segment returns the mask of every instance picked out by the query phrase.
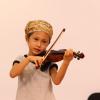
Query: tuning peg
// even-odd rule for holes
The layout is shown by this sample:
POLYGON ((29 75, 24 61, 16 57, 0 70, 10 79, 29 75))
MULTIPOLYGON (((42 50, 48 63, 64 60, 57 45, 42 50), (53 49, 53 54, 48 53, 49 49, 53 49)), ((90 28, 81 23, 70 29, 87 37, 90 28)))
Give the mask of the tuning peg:
POLYGON ((77 56, 77 60, 80 60, 79 56, 78 58, 77 56))

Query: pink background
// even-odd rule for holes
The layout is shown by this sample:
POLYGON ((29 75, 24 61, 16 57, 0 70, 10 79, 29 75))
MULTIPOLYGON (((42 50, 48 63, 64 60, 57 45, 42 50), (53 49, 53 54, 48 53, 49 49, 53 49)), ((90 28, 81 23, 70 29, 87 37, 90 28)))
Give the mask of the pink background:
MULTIPOLYGON (((76 51, 83 51, 86 57, 82 60, 78 61, 74 58, 69 67, 65 77, 63 81, 60 85, 54 87, 55 97, 56 95, 57 100, 87 100, 88 97, 91 93, 96 92, 100 92, 100 59, 100 26, 100 1, 98 0, 1 0, 0 3, 0 100, 13 100, 15 99, 17 84, 17 78, 11 79, 9 76, 9 72, 11 68, 12 63, 14 59, 17 55, 24 54, 27 52, 27 46, 24 37, 24 28, 26 24, 29 20, 39 19, 43 19, 46 20, 51 23, 54 29, 54 33, 51 44, 52 44, 55 39, 63 28, 66 28, 66 32, 64 33, 63 34, 53 49, 60 49, 67 48, 65 49, 71 48, 76 51)), ((57 63, 60 65, 61 63, 62 62, 57 63)))

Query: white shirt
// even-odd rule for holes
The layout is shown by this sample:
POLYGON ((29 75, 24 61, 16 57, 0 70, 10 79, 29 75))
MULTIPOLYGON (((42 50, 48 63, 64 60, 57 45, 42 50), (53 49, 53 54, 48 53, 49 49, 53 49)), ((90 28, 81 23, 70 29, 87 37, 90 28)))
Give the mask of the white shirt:
MULTIPOLYGON (((43 72, 39 69, 36 69, 33 63, 30 62, 25 68, 20 76, 18 76, 18 86, 17 91, 16 100, 55 100, 55 99, 52 86, 51 79, 49 72, 49 68, 47 71, 43 72)), ((25 56, 20 56, 15 59, 18 61, 22 61, 24 57, 25 56)))

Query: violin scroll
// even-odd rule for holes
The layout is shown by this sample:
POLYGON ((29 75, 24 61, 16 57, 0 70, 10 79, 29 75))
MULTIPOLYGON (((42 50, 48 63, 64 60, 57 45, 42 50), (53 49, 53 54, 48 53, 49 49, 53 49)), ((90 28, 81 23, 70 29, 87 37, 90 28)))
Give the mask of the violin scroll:
POLYGON ((77 58, 77 60, 80 60, 81 57, 81 59, 85 57, 84 54, 79 51, 77 52, 73 52, 74 56, 74 58, 77 58))

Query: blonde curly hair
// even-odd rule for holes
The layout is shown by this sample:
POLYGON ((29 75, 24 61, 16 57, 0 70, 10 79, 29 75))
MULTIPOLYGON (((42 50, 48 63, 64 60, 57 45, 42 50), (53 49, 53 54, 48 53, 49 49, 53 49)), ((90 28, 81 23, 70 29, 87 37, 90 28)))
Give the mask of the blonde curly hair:
POLYGON ((40 31, 44 31, 43 32, 47 33, 50 39, 51 40, 53 33, 53 29, 51 25, 51 24, 46 21, 42 20, 32 20, 34 21, 29 21, 26 26, 25 29, 25 33, 28 38, 31 34, 32 33, 40 31))

